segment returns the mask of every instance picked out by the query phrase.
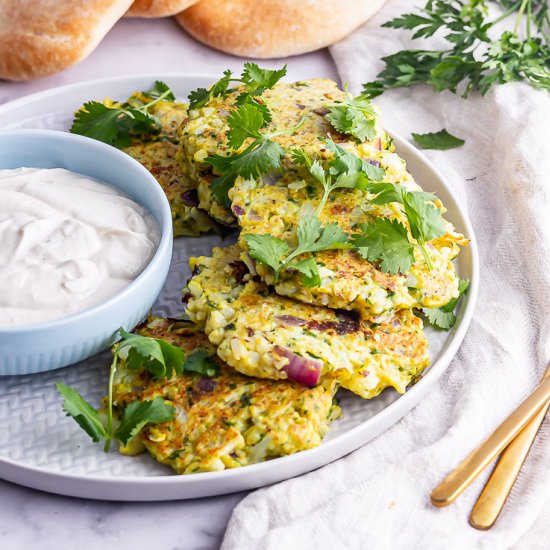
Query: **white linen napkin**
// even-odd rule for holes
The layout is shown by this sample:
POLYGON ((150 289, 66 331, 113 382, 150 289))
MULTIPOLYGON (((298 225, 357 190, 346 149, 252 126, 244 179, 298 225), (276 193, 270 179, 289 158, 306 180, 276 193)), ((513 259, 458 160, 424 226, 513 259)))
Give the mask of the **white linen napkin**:
MULTIPOLYGON (((444 128, 467 141, 463 147, 448 151, 425 151, 446 177, 468 210, 478 240, 481 260, 481 280, 479 301, 470 330, 454 361, 429 395, 401 421, 367 445, 348 456, 314 472, 252 493, 237 506, 228 526, 222 549, 284 549, 458 549, 548 548, 550 489, 550 422, 544 424, 502 514, 492 530, 484 533, 468 526, 468 515, 489 473, 485 472, 453 505, 439 510, 430 505, 429 492, 469 451, 479 444, 535 387, 550 358, 550 94, 519 83, 496 87, 483 98, 474 93, 467 101, 448 92, 438 94, 423 86, 388 92, 376 100, 387 129, 409 139, 411 132, 423 133, 444 128)), ((330 49, 343 82, 349 82, 351 91, 360 92, 360 83, 372 80, 383 66, 380 57, 411 45, 409 33, 379 27, 382 22, 413 8, 406 0, 393 0, 366 25, 330 49)))

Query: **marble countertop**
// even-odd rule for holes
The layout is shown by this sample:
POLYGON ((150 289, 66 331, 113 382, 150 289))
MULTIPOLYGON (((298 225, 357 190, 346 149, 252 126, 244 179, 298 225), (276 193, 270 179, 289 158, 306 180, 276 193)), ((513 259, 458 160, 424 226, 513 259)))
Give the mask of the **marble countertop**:
MULTIPOLYGON (((244 497, 245 493, 189 501, 150 503, 124 503, 84 500, 51 495, 11 484, 0 480, 0 547, 7 550, 24 550, 36 548, 47 550, 125 549, 129 547, 133 550, 150 549, 153 541, 156 548, 164 550, 211 549, 218 548, 233 508, 244 497)), ((219 73, 227 67, 239 71, 244 60, 209 49, 190 38, 171 19, 157 20, 126 19, 118 23, 98 47, 86 60, 62 73, 37 81, 21 83, 0 82, 0 103, 41 90, 75 82, 111 76, 168 72, 181 73, 190 72, 219 73)), ((279 67, 286 61, 290 80, 317 76, 337 79, 337 73, 327 50, 283 60, 261 61, 262 66, 279 67)))

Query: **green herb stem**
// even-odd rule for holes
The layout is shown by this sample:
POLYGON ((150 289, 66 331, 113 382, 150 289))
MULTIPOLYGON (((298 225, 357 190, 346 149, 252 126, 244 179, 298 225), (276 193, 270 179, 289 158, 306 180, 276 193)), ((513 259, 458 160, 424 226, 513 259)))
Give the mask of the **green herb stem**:
POLYGON ((430 272, 433 268, 433 264, 432 263, 425 247, 425 245, 418 245, 420 248, 426 261, 427 267, 428 265, 428 269, 430 272))
POLYGON ((172 93, 173 93, 171 89, 168 89, 152 101, 144 105, 137 110, 139 110, 143 112, 145 112, 151 107, 160 101, 161 101, 165 98, 172 93))
POLYGON ((327 202, 328 198, 334 187, 329 185, 329 186, 324 187, 324 192, 320 202, 319 203, 316 210, 316 216, 319 217, 319 216, 323 210, 327 202))
MULTIPOLYGON (((522 17, 528 4, 529 4, 530 7, 531 1, 532 0, 523 0, 520 6, 516 19, 514 27, 514 34, 517 34, 521 20, 522 17)), ((528 22, 528 26, 529 24, 529 20, 528 22)))
POLYGON ((488 26, 492 27, 496 25, 498 23, 507 18, 518 9, 521 4, 521 0, 515 4, 513 5, 507 10, 494 20, 488 24, 490 25, 488 26))
POLYGON ((107 428, 107 437, 105 441, 104 448, 104 452, 108 452, 110 448, 111 441, 113 436, 113 395, 114 375, 115 375, 118 358, 118 354, 119 353, 115 352, 113 358, 110 369, 108 387, 107 428))
POLYGON ((287 129, 272 133, 268 134, 264 134, 267 139, 271 139, 278 136, 285 135, 289 135, 294 133, 295 132, 302 126, 306 119, 306 115, 303 115, 298 123, 293 127, 287 129))

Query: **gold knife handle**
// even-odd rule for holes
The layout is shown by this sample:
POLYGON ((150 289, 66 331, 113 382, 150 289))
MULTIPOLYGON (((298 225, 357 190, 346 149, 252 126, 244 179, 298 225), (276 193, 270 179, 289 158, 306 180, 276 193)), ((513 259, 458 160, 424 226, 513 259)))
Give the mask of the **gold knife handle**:
MULTIPOLYGON (((474 528, 485 530, 490 528, 494 524, 500 513, 524 462, 550 405, 550 400, 542 408, 523 429, 502 453, 491 475, 477 501, 470 516, 470 523, 474 528)), ((542 381, 550 376, 550 365, 544 374, 542 381)))
POLYGON ((433 491, 431 495, 431 501, 433 505, 440 507, 446 506, 452 503, 477 476, 516 436, 550 398, 550 377, 543 382, 530 395, 481 445, 467 456, 433 491))

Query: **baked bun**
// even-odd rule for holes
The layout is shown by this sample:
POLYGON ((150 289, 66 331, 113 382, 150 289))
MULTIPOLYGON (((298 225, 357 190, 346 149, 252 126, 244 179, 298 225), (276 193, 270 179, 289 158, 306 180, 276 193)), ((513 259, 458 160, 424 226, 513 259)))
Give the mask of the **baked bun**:
POLYGON ((86 57, 130 7, 132 0, 88 0, 84 3, 80 0, 2 0, 0 14, 0 78, 12 80, 22 80, 33 79, 47 76, 67 68, 86 57))
POLYGON ((316 50, 337 42, 366 21, 384 4, 386 0, 202 0, 176 16, 178 23, 189 33, 198 40, 216 49, 239 56, 258 58, 286 57, 316 50))
POLYGON ((199 0, 135 0, 125 16, 127 17, 156 18, 171 16, 176 14, 186 9, 197 2, 199 0))

